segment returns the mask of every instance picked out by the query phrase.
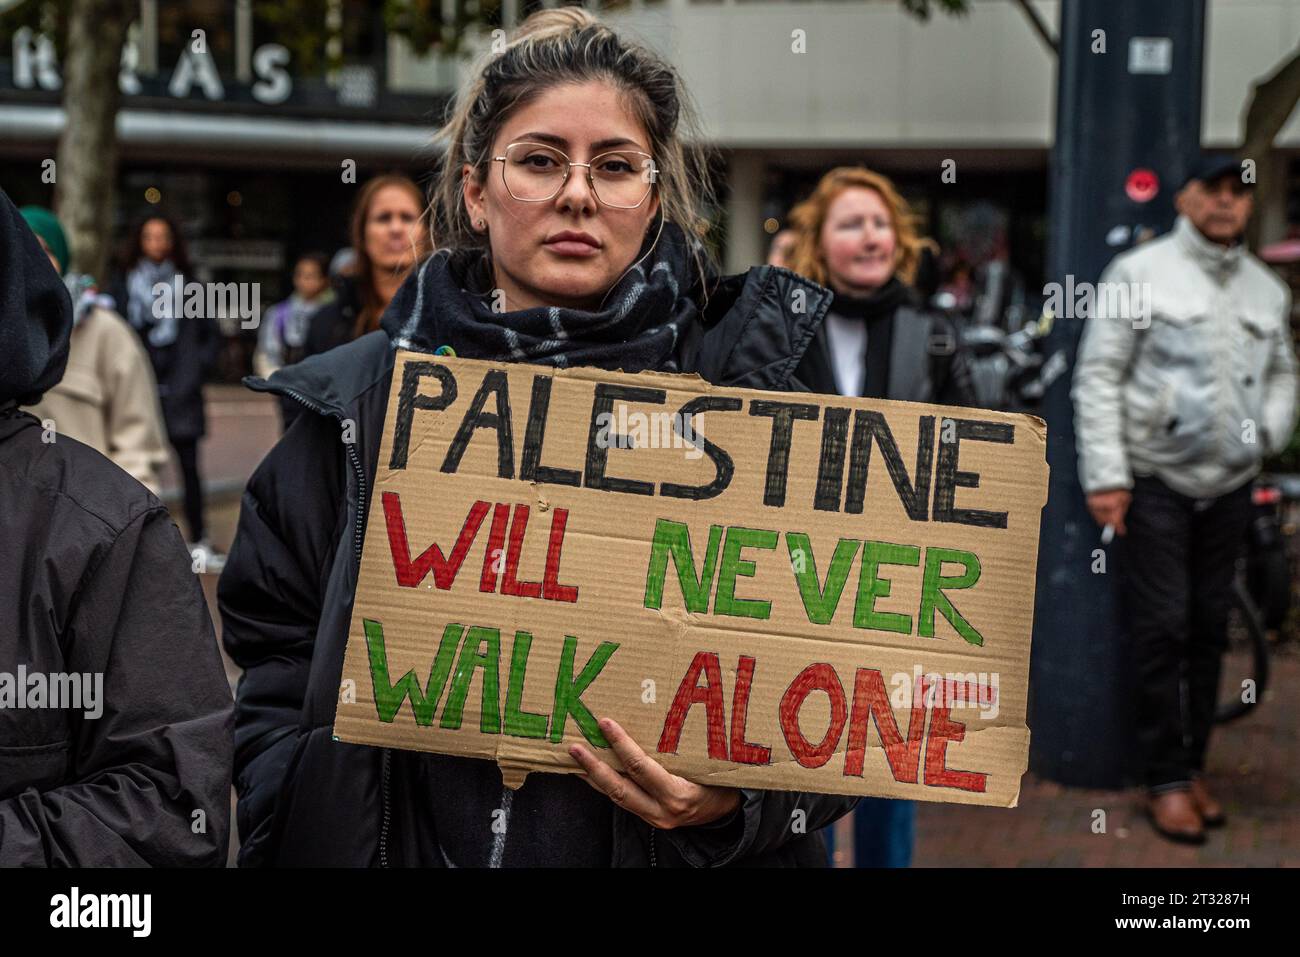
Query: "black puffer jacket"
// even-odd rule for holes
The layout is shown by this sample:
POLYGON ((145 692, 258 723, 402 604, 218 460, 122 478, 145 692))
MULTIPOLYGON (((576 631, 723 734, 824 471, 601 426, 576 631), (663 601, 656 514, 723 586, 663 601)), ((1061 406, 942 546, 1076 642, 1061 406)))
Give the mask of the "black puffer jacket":
POLYGON ((224 864, 229 834, 232 704, 206 605, 178 531, 164 506, 133 478, 95 450, 50 432, 16 403, 34 401, 62 376, 72 318, 69 294, 7 197, 0 193, 0 534, 0 866, 171 866, 224 864), (61 707, 48 697, 58 681, 61 707), (32 696, 45 687, 43 706, 32 696))
MULTIPOLYGON (((341 275, 331 281, 335 299, 311 314, 304 344, 287 355, 284 365, 294 364, 306 358, 328 351, 353 340, 358 314, 361 308, 359 288, 355 280, 341 275)), ((282 394, 280 402, 282 423, 286 432, 303 411, 303 406, 296 400, 282 394)))
MULTIPOLYGON (((381 331, 250 384, 255 389, 293 396, 307 410, 261 464, 244 494, 238 531, 219 589, 225 647, 245 672, 237 694, 236 780, 242 865, 436 866, 487 863, 493 813, 502 802, 501 775, 491 762, 338 743, 330 739, 364 531, 393 366, 393 351, 385 332, 381 331), (354 424, 355 443, 340 442, 340 422, 354 424)), ((825 865, 824 843, 817 831, 852 808, 856 799, 799 793, 745 791, 742 811, 717 825, 660 831, 610 804, 573 776, 533 774, 514 795, 509 839, 499 860, 503 865, 597 862, 618 866, 825 865), (591 827, 604 814, 610 829, 591 827)), ((788 271, 762 267, 724 281, 680 348, 685 368, 716 384, 773 390, 802 389, 792 373, 824 315, 829 293, 788 271), (788 312, 796 287, 807 291, 807 311, 788 312)))

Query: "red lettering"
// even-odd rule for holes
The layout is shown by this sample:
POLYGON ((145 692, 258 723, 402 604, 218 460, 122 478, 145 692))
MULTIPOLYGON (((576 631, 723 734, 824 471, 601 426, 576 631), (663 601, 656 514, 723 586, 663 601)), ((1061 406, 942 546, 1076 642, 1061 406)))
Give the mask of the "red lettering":
POLYGON ((874 719, 891 772, 897 781, 917 784, 921 750, 925 729, 925 689, 928 683, 913 691, 907 741, 904 742, 879 670, 859 668, 856 673, 855 684, 844 771, 845 775, 862 776, 868 727, 868 721, 874 719))
POLYGON ((529 505, 514 505, 501 588, 501 593, 507 595, 532 598, 538 598, 541 594, 541 583, 536 581, 519 582, 517 578, 523 540, 526 532, 530 512, 529 505))
POLYGON ((844 692, 834 668, 829 663, 815 663, 804 669, 792 682, 783 695, 779 707, 780 724, 788 747, 800 765, 810 768, 820 767, 827 763, 835 751, 847 719, 847 707, 844 692), (805 699, 813 690, 821 690, 829 696, 831 707, 831 720, 824 739, 814 748, 803 735, 799 725, 798 715, 805 699))
POLYGON ((732 762, 759 765, 770 765, 771 747, 752 744, 745 740, 749 696, 756 662, 754 658, 742 655, 739 659, 736 684, 733 694, 733 705, 731 725, 731 758, 732 762))
POLYGON ((445 558, 437 543, 431 544, 414 562, 410 556, 409 546, 399 494, 395 492, 383 492, 382 500, 389 543, 398 585, 404 587, 415 587, 432 571, 435 587, 444 590, 450 589, 489 508, 489 502, 477 501, 472 505, 449 558, 445 558))
POLYGON ((558 584, 559 568, 564 535, 567 523, 568 509, 557 508, 553 511, 552 522, 542 585, 542 597, 546 599, 567 602, 577 602, 578 587, 558 584))
POLYGON ((479 591, 484 592, 495 592, 497 584, 497 559, 503 555, 507 521, 510 513, 510 505, 496 504, 493 510, 493 518, 485 556, 479 591))
POLYGON ((710 759, 727 760, 722 681, 719 661, 717 653, 700 651, 696 654, 681 683, 666 717, 658 748, 659 753, 676 753, 688 711, 694 703, 703 703, 706 709, 708 752, 710 759), (699 676, 703 673, 707 682, 703 688, 698 686, 699 676))
POLYGON ((964 739, 965 727, 963 723, 951 720, 949 703, 955 700, 958 681, 947 680, 942 683, 944 690, 943 700, 933 707, 926 748, 924 783, 929 786, 957 788, 963 790, 983 793, 986 788, 987 773, 949 769, 945 766, 946 748, 950 742, 960 743, 964 739))

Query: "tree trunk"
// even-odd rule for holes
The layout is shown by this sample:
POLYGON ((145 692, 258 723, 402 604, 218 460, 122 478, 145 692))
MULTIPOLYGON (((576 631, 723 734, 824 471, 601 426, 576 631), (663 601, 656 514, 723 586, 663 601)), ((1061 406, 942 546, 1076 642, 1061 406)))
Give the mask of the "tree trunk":
MULTIPOLYGON (((1241 158, 1255 160, 1257 181, 1263 196, 1285 196, 1285 184, 1278 183, 1277 178, 1286 176, 1288 164, 1275 154, 1272 144, 1300 100, 1300 48, 1288 60, 1284 61, 1270 77, 1255 84, 1246 110, 1241 158)), ((1247 241, 1254 249, 1265 243, 1283 238, 1277 222, 1265 223, 1266 217, 1258 208, 1247 230, 1247 241)))
POLYGON ((116 119, 121 101, 118 80, 122 50, 135 4, 127 0, 71 0, 67 48, 64 70, 63 103, 67 121, 59 140, 56 161, 55 209, 69 238, 72 270, 93 275, 101 283, 107 283, 106 269, 116 189, 117 161, 116 119))

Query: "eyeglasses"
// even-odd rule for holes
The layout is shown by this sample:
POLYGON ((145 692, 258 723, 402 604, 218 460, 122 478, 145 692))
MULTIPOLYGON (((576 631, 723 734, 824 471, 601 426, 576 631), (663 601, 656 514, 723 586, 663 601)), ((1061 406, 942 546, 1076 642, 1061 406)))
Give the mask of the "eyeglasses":
POLYGON ((493 157, 493 162, 502 162, 503 180, 509 194, 516 200, 527 202, 542 202, 554 198, 566 184, 573 166, 586 168, 588 181, 598 201, 604 205, 622 209, 633 209, 642 205, 653 189, 659 171, 649 153, 632 150, 617 150, 600 154, 587 163, 572 162, 565 153, 552 147, 530 142, 518 142, 507 145, 504 156, 493 157))

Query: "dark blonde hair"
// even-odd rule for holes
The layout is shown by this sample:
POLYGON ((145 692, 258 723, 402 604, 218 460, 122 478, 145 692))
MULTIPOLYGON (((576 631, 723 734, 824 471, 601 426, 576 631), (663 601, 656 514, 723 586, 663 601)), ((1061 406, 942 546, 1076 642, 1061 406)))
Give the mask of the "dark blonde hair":
POLYGON ((811 195, 792 209, 789 216, 791 228, 796 229, 796 238, 788 261, 790 269, 822 285, 829 285, 829 276, 821 244, 821 235, 830 207, 844 191, 855 188, 864 188, 874 192, 881 198, 889 212, 895 236, 894 274, 908 286, 913 282, 923 249, 937 250, 937 243, 919 234, 919 218, 887 177, 864 167, 837 167, 824 175, 811 195))
POLYGON ((699 123, 676 71, 652 52, 622 39, 583 8, 570 6, 537 11, 524 20, 508 37, 503 48, 489 50, 470 72, 470 79, 449 105, 449 114, 438 138, 445 144, 443 163, 436 185, 430 217, 435 244, 440 247, 486 247, 487 238, 472 229, 463 198, 462 164, 468 164, 481 184, 491 168, 491 146, 512 113, 554 86, 604 80, 614 84, 625 96, 628 107, 644 127, 658 171, 655 183, 662 217, 686 232, 701 279, 707 278, 713 265, 710 247, 703 241, 711 227, 703 213, 714 204, 708 173, 709 153, 698 133, 699 123))

